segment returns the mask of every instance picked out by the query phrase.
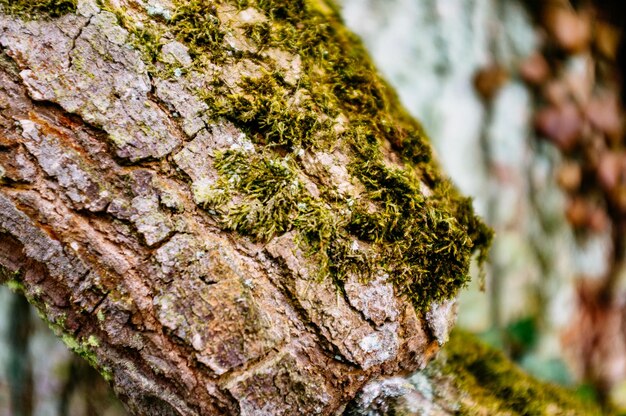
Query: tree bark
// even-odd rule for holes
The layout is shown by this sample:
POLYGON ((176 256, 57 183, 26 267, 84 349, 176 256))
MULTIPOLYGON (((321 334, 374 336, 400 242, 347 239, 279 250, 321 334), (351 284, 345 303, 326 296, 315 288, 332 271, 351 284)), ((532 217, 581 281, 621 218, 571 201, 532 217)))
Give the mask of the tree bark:
POLYGON ((436 168, 418 125, 406 117, 352 38, 341 26, 332 6, 322 2, 287 4, 272 2, 146 1, 54 1, 0 3, 5 11, 0 17, 0 103, 2 180, 0 198, 0 263, 4 269, 2 280, 21 290, 65 343, 99 369, 132 413, 156 415, 233 414, 328 414, 340 411, 364 384, 376 377, 409 373, 425 365, 446 339, 454 309, 453 295, 466 282, 471 251, 486 248, 488 233, 436 168))

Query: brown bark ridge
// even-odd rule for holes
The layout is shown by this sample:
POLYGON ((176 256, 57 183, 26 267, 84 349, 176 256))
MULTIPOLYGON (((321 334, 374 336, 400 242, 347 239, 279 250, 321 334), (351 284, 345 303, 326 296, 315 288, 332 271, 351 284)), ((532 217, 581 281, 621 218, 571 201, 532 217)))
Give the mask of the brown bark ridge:
MULTIPOLYGON (((275 31, 273 18, 284 19, 276 25, 306 30, 283 16, 286 2, 166 1, 155 0, 67 1, 0 1, 0 250, 1 280, 24 293, 59 336, 103 374, 132 413, 147 415, 195 415, 228 414, 260 415, 337 414, 365 383, 377 378, 409 373, 425 365, 445 340, 455 313, 453 294, 465 282, 470 253, 481 245, 473 235, 477 219, 455 205, 459 197, 438 198, 439 174, 432 161, 423 162, 424 175, 412 174, 429 221, 447 245, 427 247, 422 258, 386 268, 394 272, 419 263, 425 272, 453 281, 447 291, 433 292, 432 299, 407 296, 418 288, 436 286, 437 282, 407 283, 394 275, 350 268, 342 275, 337 267, 320 279, 320 248, 354 234, 349 253, 331 260, 336 264, 377 265, 356 262, 357 254, 396 244, 390 237, 380 241, 354 229, 355 220, 311 245, 303 241, 302 200, 287 208, 287 218, 257 235, 208 203, 208 195, 240 179, 234 174, 226 179, 216 161, 229 152, 239 152, 256 164, 256 155, 272 153, 269 165, 293 152, 298 192, 306 192, 307 201, 346 201, 347 206, 369 204, 371 217, 380 203, 350 168, 356 150, 339 141, 329 149, 305 143, 271 146, 251 129, 268 124, 245 124, 258 115, 236 118, 214 109, 225 88, 240 93, 249 82, 278 67, 287 111, 304 111, 313 93, 298 85, 309 70, 318 74, 325 71, 298 55, 277 47, 261 48, 260 30, 275 31), (437 263, 449 252, 460 258, 456 276, 437 263), (220 58, 206 51, 207 37, 222 48, 220 58), (460 228, 457 240, 449 243, 443 237, 460 228)), ((379 136, 381 166, 390 168, 389 182, 405 171, 418 172, 401 154, 409 154, 401 142, 379 136)), ((339 112, 329 115, 317 106, 312 110, 338 137, 350 130, 356 116, 339 112)), ((321 21, 335 19, 331 5, 318 1, 301 4, 321 21)), ((230 198, 248 208, 257 188, 240 186, 230 198)), ((329 101, 354 102, 358 87, 331 90, 329 101)), ((371 92, 384 112, 397 112, 394 99, 371 92)), ((319 203, 324 209, 341 218, 338 202, 319 203)), ((272 210, 267 204, 281 202, 270 198, 256 215, 272 210)), ((409 230, 424 236, 430 229, 409 230)), ((241 221, 251 221, 252 211, 241 221)))

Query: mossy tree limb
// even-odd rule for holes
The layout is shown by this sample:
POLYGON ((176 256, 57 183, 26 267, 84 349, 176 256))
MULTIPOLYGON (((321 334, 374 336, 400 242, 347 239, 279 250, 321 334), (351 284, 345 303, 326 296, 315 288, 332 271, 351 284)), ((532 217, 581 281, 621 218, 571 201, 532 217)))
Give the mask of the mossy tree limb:
POLYGON ((499 351, 481 342, 473 335, 463 331, 455 330, 437 358, 422 371, 416 373, 408 379, 392 379, 371 382, 348 407, 347 415, 375 414, 386 415, 424 415, 437 416, 460 415, 572 415, 614 415, 613 409, 602 409, 588 398, 584 399, 571 390, 535 379, 524 372, 499 351))
POLYGON ((459 195, 435 164, 422 128, 403 111, 395 96, 377 74, 356 38, 344 28, 332 3, 324 1, 92 0, 0 1, 0 167, 0 264, 11 272, 20 271, 19 287, 69 346, 89 359, 108 379, 132 412, 139 414, 328 414, 339 411, 369 379, 408 373, 425 365, 445 340, 454 312, 454 297, 467 281, 472 254, 484 259, 492 234, 472 212, 470 200, 459 195))

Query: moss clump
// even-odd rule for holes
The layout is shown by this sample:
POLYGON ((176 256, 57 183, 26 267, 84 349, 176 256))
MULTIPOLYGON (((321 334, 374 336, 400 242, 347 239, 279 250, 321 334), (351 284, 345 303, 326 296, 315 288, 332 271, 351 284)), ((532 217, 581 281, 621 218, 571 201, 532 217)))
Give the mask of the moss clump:
MULTIPOLYGON (((486 414, 537 415, 557 414, 570 415, 598 415, 605 414, 595 403, 582 401, 575 392, 533 379, 508 360, 500 351, 488 347, 470 334, 462 331, 455 330, 452 335, 450 341, 445 347, 441 357, 430 367, 448 377, 458 391, 460 406, 459 414, 465 415, 486 414)), ((439 382, 432 385, 444 385, 439 382)))
POLYGON ((201 53, 217 56, 222 54, 224 34, 220 27, 221 23, 217 15, 215 1, 211 0, 196 0, 192 1, 178 0, 174 2, 176 8, 169 24, 173 32, 181 42, 188 44, 193 57, 197 57, 201 53))
POLYGON ((437 301, 453 296, 458 288, 464 284, 467 278, 468 261, 471 256, 472 242, 466 230, 460 226, 458 220, 443 209, 438 209, 422 195, 416 185, 417 181, 412 181, 403 170, 387 168, 380 162, 374 163, 362 162, 356 167, 358 176, 365 185, 369 192, 370 199, 377 202, 379 207, 376 211, 371 211, 368 206, 361 203, 356 206, 348 228, 353 234, 366 241, 374 243, 382 253, 381 260, 395 285, 403 293, 408 295, 419 308, 428 307, 428 302, 437 301))
MULTIPOLYGON (((163 45, 162 42, 162 36, 163 34, 160 29, 150 22, 145 24, 141 29, 134 28, 130 32, 130 37, 132 45, 140 51, 145 62, 152 67, 157 61, 160 55, 161 49, 163 45)), ((124 19, 124 16, 117 12, 118 19, 120 20, 124 19)))
POLYGON ((226 87, 223 83, 215 82, 214 87, 224 91, 225 95, 217 95, 213 92, 206 96, 206 100, 212 109, 215 117, 228 119, 250 134, 257 143, 273 146, 280 146, 290 150, 311 147, 317 143, 318 147, 324 138, 328 139, 331 133, 332 123, 329 119, 320 117, 321 109, 319 105, 308 96, 300 96, 297 103, 294 100, 294 88, 286 83, 281 72, 267 73, 258 78, 245 77, 238 84, 239 94, 225 91, 226 87))
POLYGON ((292 160, 268 157, 236 151, 230 151, 219 155, 216 159, 216 167, 222 173, 210 196, 204 201, 207 205, 218 209, 222 208, 222 212, 226 227, 263 239, 269 238, 277 234, 282 234, 289 230, 298 214, 298 203, 304 204, 306 200, 301 185, 296 178, 295 167, 292 160), (243 200, 231 206, 227 206, 234 193, 238 193, 243 200))
POLYGON ((312 197, 298 177, 298 164, 290 155, 279 157, 267 151, 261 154, 238 151, 228 151, 217 156, 215 166, 221 174, 219 179, 211 188, 202 201, 208 209, 216 210, 225 228, 241 232, 260 240, 266 240, 276 235, 280 235, 293 229, 297 230, 310 255, 314 255, 322 277, 330 276, 337 282, 341 282, 349 272, 358 273, 374 269, 375 265, 363 252, 351 248, 355 238, 346 232, 347 219, 338 214, 342 204, 325 201, 312 197))
POLYGON ((0 0, 0 11, 8 14, 30 19, 35 18, 48 17, 52 18, 75 12, 77 5, 77 0, 0 0))

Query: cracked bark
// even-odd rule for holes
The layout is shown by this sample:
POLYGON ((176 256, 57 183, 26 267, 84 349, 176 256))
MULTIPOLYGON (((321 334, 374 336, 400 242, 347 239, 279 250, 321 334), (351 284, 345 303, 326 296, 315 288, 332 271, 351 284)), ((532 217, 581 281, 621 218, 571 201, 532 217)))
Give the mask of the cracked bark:
MULTIPOLYGON (((79 1, 77 13, 53 19, 27 21, 0 13, 0 167, 0 264, 4 269, 2 279, 14 282, 62 338, 100 370, 132 413, 149 415, 270 414, 329 414, 340 411, 369 380, 411 372, 426 365, 447 336, 454 308, 446 304, 421 318, 409 301, 399 296, 384 278, 365 283, 354 277, 347 281, 342 295, 330 281, 318 281, 311 260, 300 250, 292 232, 273 238, 266 245, 221 229, 211 215, 198 207, 193 188, 216 176, 211 157, 216 150, 248 146, 239 129, 228 122, 210 120, 208 107, 194 92, 206 82, 201 74, 192 72, 180 79, 151 79, 139 52, 128 45, 128 34, 112 13, 100 9, 95 2, 79 1)), ((170 58, 184 64, 189 58, 183 46, 172 41, 170 58)), ((347 173, 338 162, 340 154, 327 161, 339 184, 347 173)), ((289 76, 297 79, 297 61, 288 57, 289 76)), ((139 1, 120 2, 131 10, 144 4, 139 1)), ((323 156, 309 155, 313 164, 323 156)))

